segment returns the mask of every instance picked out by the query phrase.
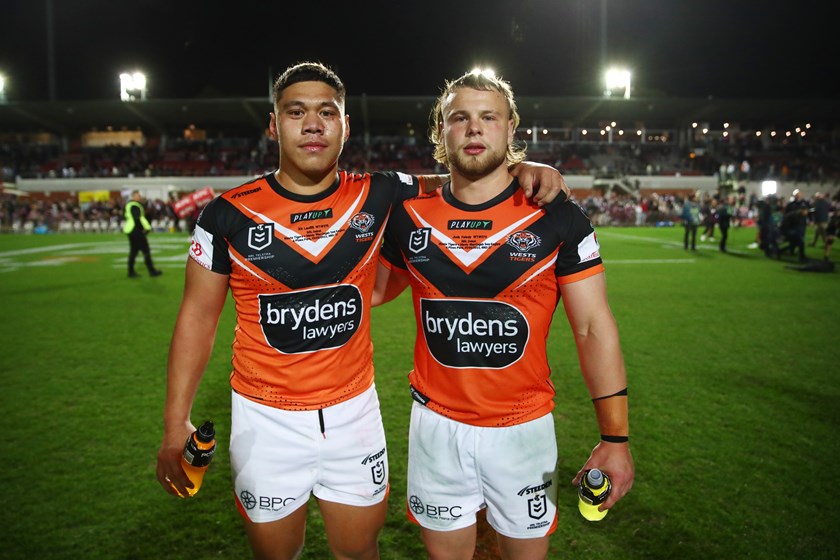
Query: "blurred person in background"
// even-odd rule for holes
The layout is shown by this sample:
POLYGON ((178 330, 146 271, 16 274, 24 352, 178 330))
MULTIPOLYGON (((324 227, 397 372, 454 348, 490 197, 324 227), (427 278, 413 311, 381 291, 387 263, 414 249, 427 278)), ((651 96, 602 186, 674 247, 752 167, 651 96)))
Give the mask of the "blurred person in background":
POLYGON ((814 236, 811 246, 815 247, 818 240, 822 238, 825 243, 826 239, 826 229, 829 219, 829 213, 831 206, 826 194, 817 192, 811 207, 811 218, 815 227, 814 236))
POLYGON ((683 204, 681 215, 684 227, 684 249, 688 250, 689 246, 692 251, 696 250, 696 244, 697 230, 700 223, 700 208, 696 201, 696 193, 690 193, 683 204))
POLYGON ((716 221, 720 230, 720 235, 719 250, 722 252, 727 252, 726 245, 728 238, 728 232, 733 213, 733 207, 734 197, 725 197, 717 206, 715 216, 716 221))
POLYGON ((701 221, 704 227, 701 237, 701 241, 714 241, 714 232, 716 220, 716 200, 706 195, 701 206, 701 221))
POLYGON ((828 222, 825 231, 825 242, 823 258, 824 262, 829 262, 832 246, 840 228, 840 211, 835 207, 830 209, 828 222))
POLYGON ((809 209, 808 203, 804 200, 800 189, 795 189, 789 202, 784 208, 781 227, 783 235, 787 243, 784 247, 779 249, 783 252, 786 250, 792 255, 797 254, 799 262, 803 262, 806 260, 805 251, 805 238, 809 209))
POLYGON ((130 246, 128 258, 128 278, 136 278, 140 276, 135 269, 135 264, 138 253, 143 252, 145 265, 151 277, 160 276, 162 271, 154 267, 150 248, 147 237, 152 228, 145 215, 144 200, 139 190, 134 190, 124 209, 125 216, 123 230, 128 236, 130 246))

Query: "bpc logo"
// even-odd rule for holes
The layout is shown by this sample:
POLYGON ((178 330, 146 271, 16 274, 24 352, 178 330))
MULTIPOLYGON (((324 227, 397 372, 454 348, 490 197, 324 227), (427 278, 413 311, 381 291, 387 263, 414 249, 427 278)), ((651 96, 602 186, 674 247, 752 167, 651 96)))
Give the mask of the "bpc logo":
POLYGON ((295 501, 295 498, 288 498, 265 496, 261 496, 257 497, 247 490, 243 490, 240 494, 239 498, 241 503, 244 508, 250 511, 259 505, 259 509, 264 510, 278 511, 282 509, 295 501))
POLYGON ((409 506, 414 513, 419 515, 425 512, 425 508, 421 500, 417 496, 413 495, 409 498, 409 506))
POLYGON ((240 501, 247 510, 251 510, 255 507, 257 502, 255 496, 247 490, 245 490, 240 493, 240 501))
POLYGON ((274 236, 274 231, 273 224, 259 224, 248 229, 248 246, 255 250, 262 250, 270 245, 274 236))
POLYGON ((510 235, 507 240, 507 243, 521 252, 525 252, 540 245, 540 238, 529 231, 525 230, 520 230, 510 235))

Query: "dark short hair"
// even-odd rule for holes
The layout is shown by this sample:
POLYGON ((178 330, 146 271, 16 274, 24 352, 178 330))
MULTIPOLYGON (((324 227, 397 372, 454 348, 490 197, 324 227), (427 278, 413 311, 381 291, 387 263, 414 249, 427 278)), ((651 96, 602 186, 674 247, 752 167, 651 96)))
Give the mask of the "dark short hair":
POLYGON ((333 88, 336 92, 339 98, 344 102, 346 91, 343 83, 334 71, 325 65, 319 62, 303 62, 294 65, 286 69, 275 81, 273 87, 273 100, 276 105, 286 88, 297 83, 311 81, 323 82, 333 88))

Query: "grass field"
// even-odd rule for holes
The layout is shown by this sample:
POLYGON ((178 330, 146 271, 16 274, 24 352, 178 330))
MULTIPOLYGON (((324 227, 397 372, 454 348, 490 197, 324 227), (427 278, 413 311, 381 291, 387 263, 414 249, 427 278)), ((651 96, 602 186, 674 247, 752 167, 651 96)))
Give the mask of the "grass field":
MULTIPOLYGON (((612 307, 618 321, 630 383, 632 446, 637 472, 634 490, 600 523, 588 523, 577 513, 575 489, 569 483, 560 488, 558 529, 552 538, 552 558, 811 559, 840 557, 835 531, 840 524, 840 507, 831 489, 840 476, 840 296, 840 274, 799 272, 746 247, 756 232, 752 229, 732 231, 729 254, 720 254, 712 243, 701 243, 696 254, 682 250, 681 229, 603 228, 599 229, 612 307)), ((2 313, 0 477, 4 506, 0 509, 1 559, 241 559, 249 556, 246 538, 233 503, 228 463, 230 346, 234 320, 231 302, 225 309, 214 354, 193 409, 193 423, 212 418, 216 423, 220 446, 200 493, 190 501, 173 498, 159 488, 153 471, 161 433, 166 354, 181 295, 188 239, 185 234, 155 234, 150 238, 156 262, 165 272, 161 278, 126 279, 127 240, 121 235, 0 235, 0 297, 2 313)), ((410 300, 406 295, 373 313, 378 387, 388 436, 392 487, 387 524, 380 539, 383 559, 423 558, 419 534, 404 516, 406 438, 410 401, 406 380, 414 332, 410 300)), ((566 320, 559 312, 550 339, 550 360, 558 393, 556 410, 561 480, 570 481, 596 442, 597 430, 566 320)), ((305 559, 329 558, 316 508, 311 503, 305 559)))

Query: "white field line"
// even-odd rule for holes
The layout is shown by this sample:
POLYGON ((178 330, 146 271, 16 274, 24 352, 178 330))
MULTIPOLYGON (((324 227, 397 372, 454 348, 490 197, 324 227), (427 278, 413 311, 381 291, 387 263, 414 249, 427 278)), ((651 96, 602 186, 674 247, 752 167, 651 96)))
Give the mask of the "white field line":
POLYGON ((693 264, 697 261, 694 259, 617 259, 615 260, 609 259, 604 261, 606 267, 615 264, 693 264))
MULTIPOLYGON (((128 254, 128 245, 127 240, 123 241, 110 240, 108 241, 88 241, 77 243, 71 243, 24 249, 4 251, 0 251, 0 273, 14 271, 23 268, 60 266, 64 264, 81 261, 83 256, 96 255, 117 255, 113 267, 125 267, 128 254), (15 258, 32 255, 43 255, 42 260, 36 261, 20 261, 15 258)), ((164 268, 183 268, 186 262, 189 245, 191 237, 181 238, 149 238, 154 263, 160 262, 164 268), (180 253, 173 255, 158 255, 157 252, 170 252, 174 249, 181 249, 180 253)), ((142 254, 138 258, 142 265, 142 254)))
MULTIPOLYGON (((664 248, 670 249, 675 248, 683 249, 683 244, 682 237, 675 241, 650 238, 641 236, 618 233, 611 231, 598 231, 596 236, 608 238, 613 237, 623 239, 657 244, 664 248)), ((698 240, 697 246, 697 250, 710 251, 719 251, 718 242, 716 241, 711 244, 704 242, 698 240)), ((734 250, 727 248, 728 253, 740 255, 749 255, 750 253, 742 251, 734 250)), ((607 262, 619 262, 611 260, 607 262)))

